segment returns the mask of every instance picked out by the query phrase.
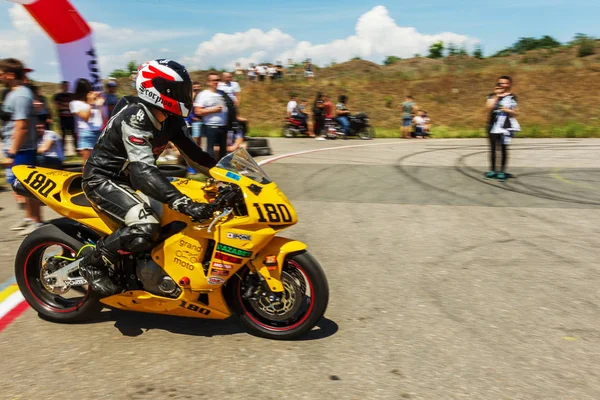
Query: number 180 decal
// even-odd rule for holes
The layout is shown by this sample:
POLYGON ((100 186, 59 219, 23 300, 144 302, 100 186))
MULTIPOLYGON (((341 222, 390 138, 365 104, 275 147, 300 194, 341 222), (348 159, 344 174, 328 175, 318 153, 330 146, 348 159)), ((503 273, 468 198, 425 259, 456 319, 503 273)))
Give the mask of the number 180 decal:
POLYGON ((28 185, 37 192, 44 197, 46 197, 58 186, 53 180, 49 179, 43 174, 33 171, 23 182, 28 185))
POLYGON ((267 222, 276 223, 283 222, 288 223, 292 221, 291 213, 285 204, 279 204, 275 205, 270 203, 261 204, 257 203, 252 204, 256 209, 259 215, 259 222, 267 222))

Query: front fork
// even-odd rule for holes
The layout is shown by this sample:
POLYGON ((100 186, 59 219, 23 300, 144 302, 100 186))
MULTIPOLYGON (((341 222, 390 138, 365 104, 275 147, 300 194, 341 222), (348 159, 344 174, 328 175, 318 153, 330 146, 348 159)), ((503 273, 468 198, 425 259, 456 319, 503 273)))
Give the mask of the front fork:
POLYGON ((307 245, 299 241, 294 240, 282 237, 274 237, 265 248, 264 248, 248 263, 250 270, 260 275, 264 287, 274 294, 283 293, 284 289, 281 279, 283 266, 287 257, 295 253, 301 252, 307 249, 307 245))

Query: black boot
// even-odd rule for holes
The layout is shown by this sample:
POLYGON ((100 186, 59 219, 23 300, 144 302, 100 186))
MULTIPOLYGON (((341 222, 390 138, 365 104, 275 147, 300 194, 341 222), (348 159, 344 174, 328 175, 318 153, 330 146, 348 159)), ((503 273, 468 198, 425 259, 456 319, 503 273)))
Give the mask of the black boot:
POLYGON ((101 251, 97 248, 87 252, 79 264, 79 270, 81 275, 88 283, 95 292, 103 296, 109 296, 118 292, 119 288, 110 278, 108 268, 112 267, 113 263, 110 259, 102 255, 101 251))

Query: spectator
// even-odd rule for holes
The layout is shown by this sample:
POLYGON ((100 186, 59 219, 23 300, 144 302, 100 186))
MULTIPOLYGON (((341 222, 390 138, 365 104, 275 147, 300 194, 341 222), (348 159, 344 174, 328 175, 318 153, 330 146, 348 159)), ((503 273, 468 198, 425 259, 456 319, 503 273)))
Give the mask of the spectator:
POLYGON ((310 59, 307 59, 305 62, 304 69, 304 73, 306 78, 310 81, 311 81, 315 78, 314 77, 313 65, 310 59))
POLYGON ((322 131, 325 127, 325 121, 328 120, 332 121, 334 118, 334 106, 333 104, 327 95, 323 95, 323 105, 324 125, 319 136, 317 131, 314 132, 317 134, 316 140, 326 140, 326 134, 322 131))
POLYGON ((239 83, 232 81, 232 74, 228 72, 224 72, 222 75, 222 80, 218 83, 217 90, 220 90, 226 93, 233 101, 236 107, 239 107, 241 100, 241 89, 239 83))
POLYGON ((130 74, 131 86, 134 91, 136 91, 136 84, 138 73, 139 72, 135 71, 130 74))
MULTIPOLYGON (((225 71, 222 75, 222 79, 217 88, 227 94, 232 100, 237 111, 241 103, 242 96, 241 95, 241 89, 239 83, 232 81, 232 74, 225 71)), ((248 132, 248 123, 247 119, 239 116, 239 113, 236 113, 236 118, 237 124, 241 130, 245 138, 248 132)))
POLYGON ((288 118, 289 117, 293 117, 297 115, 297 110, 296 110, 298 105, 297 101, 297 97, 295 94, 291 94, 290 100, 287 104, 286 110, 288 118))
POLYGON ((295 64, 293 60, 294 59, 288 58, 285 75, 289 77, 290 78, 296 78, 295 64))
POLYGON ((267 74, 271 82, 278 78, 275 76, 277 75, 277 71, 276 67, 272 64, 269 64, 267 68, 267 74))
POLYGON ((312 133, 309 125, 308 104, 307 100, 302 100, 298 106, 297 107, 296 114, 295 118, 302 122, 303 127, 307 129, 307 134, 312 137, 315 137, 314 133, 312 133))
POLYGON ((266 74, 267 74, 267 69, 265 65, 261 64, 260 64, 256 66, 256 73, 260 82, 264 82, 266 74))
POLYGON ((425 133, 425 121, 424 116, 423 118, 424 112, 420 109, 417 113, 417 115, 413 118, 412 122, 414 123, 415 127, 415 137, 420 137, 425 138, 426 134, 425 133))
POLYGON ((241 68, 241 63, 237 62, 236 63, 235 69, 236 81, 240 81, 244 79, 244 71, 242 67, 241 68))
MULTIPOLYGON (((2 107, 3 113, 10 115, 10 119, 5 123, 3 132, 5 156, 11 161, 10 167, 6 169, 6 176, 8 183, 12 185, 15 179, 11 167, 19 165, 36 165, 37 134, 35 125, 37 121, 33 104, 34 99, 32 91, 24 85, 25 73, 25 68, 19 60, 12 58, 0 60, 0 79, 10 90, 3 102, 2 107)), ((24 219, 10 229, 14 231, 21 231, 19 235, 26 235, 32 232, 41 225, 40 202, 36 199, 28 197, 23 200, 26 215, 24 219)))
POLYGON ((324 127, 325 118, 324 107, 324 101, 322 93, 318 92, 317 96, 313 105, 313 125, 314 135, 320 135, 324 127))
POLYGON ((209 88, 201 92, 194 104, 194 113, 202 117, 204 125, 204 131, 207 137, 207 143, 206 150, 212 156, 214 156, 214 145, 218 144, 220 154, 225 155, 227 151, 227 136, 228 110, 223 96, 217 91, 217 87, 220 80, 218 74, 211 72, 208 76, 207 87, 209 88))
POLYGON ((402 111, 402 138, 410 139, 411 137, 412 120, 415 113, 417 109, 417 106, 412 96, 408 95, 403 103, 399 107, 402 111))
POLYGON ((38 165, 49 168, 61 169, 64 158, 62 140, 56 132, 50 130, 46 130, 43 121, 38 121, 36 128, 39 140, 37 147, 38 161, 38 165))
POLYGON ((45 97, 41 95, 39 91, 39 87, 34 85, 29 85, 29 86, 33 93, 34 97, 34 101, 33 101, 35 113, 39 120, 44 121, 45 129, 49 130, 52 123, 52 116, 45 97))
MULTIPOLYGON (((203 121, 201 117, 195 114, 193 107, 189 115, 186 120, 191 127, 191 131, 192 137, 196 143, 200 146, 201 142, 203 121)), ((192 84, 192 98, 195 103, 199 102, 199 98, 201 91, 201 84, 195 80, 192 84)))
POLYGON ((61 83, 61 91, 54 96, 54 102, 57 109, 58 109, 60 121, 60 127, 62 135, 62 139, 63 150, 66 143, 67 136, 71 136, 73 139, 73 146, 77 147, 77 136, 74 127, 74 120, 69 108, 69 104, 72 99, 72 95, 69 92, 69 84, 66 80, 61 83))
POLYGON ((247 72, 248 80, 253 83, 257 82, 256 81, 256 68, 254 64, 250 64, 250 67, 249 67, 247 72))
POLYGON ((517 98, 512 92, 512 79, 508 76, 502 76, 498 78, 494 93, 489 95, 485 106, 490 114, 488 125, 488 132, 490 143, 490 162, 491 166, 490 171, 485 174, 486 178, 495 178, 502 182, 506 180, 506 168, 508 156, 508 145, 513 135, 520 130, 520 126, 516 118, 519 112, 518 107, 517 98), (499 146, 501 150, 501 167, 499 171, 496 168, 496 153, 499 146))
POLYGON ((351 114, 347 106, 347 101, 348 99, 346 95, 341 95, 338 100, 338 104, 336 106, 336 118, 338 122, 342 125, 343 133, 345 134, 344 138, 347 138, 349 134, 350 124, 348 117, 351 114))
MULTIPOLYGON (((240 148, 247 148, 247 143, 243 134, 241 130, 229 130, 227 136, 227 153, 230 153, 240 148)), ((220 158, 219 149, 215 146, 214 150, 216 155, 220 158)))
POLYGON ((103 96, 104 100, 103 115, 104 121, 108 121, 112 115, 114 108, 120 99, 116 93, 117 86, 117 82, 111 79, 106 85, 106 91, 103 96))
POLYGON ((69 104, 70 110, 74 117, 75 123, 75 127, 78 137, 77 149, 84 161, 88 159, 94 146, 99 138, 103 124, 102 114, 101 110, 104 104, 104 98, 99 95, 102 93, 93 91, 90 82, 85 79, 79 79, 76 83, 76 87, 73 99, 69 104))
POLYGON ((284 71, 284 67, 281 61, 277 61, 277 62, 275 66, 276 72, 275 76, 277 80, 281 80, 283 77, 284 71))

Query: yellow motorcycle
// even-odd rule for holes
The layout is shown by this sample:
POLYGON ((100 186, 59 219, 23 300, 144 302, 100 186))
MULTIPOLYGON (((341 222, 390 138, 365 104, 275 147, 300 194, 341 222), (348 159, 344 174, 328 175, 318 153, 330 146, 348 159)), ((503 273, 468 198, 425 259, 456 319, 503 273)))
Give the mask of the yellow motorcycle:
POLYGON ((17 192, 34 196, 65 217, 51 221, 30 234, 22 243, 16 255, 15 273, 20 290, 30 305, 47 319, 59 322, 83 321, 92 318, 105 306, 126 310, 197 318, 224 319, 235 313, 253 334, 274 339, 293 339, 304 335, 318 323, 326 310, 329 294, 327 279, 319 263, 312 257, 304 243, 275 235, 280 231, 297 223, 297 215, 291 203, 247 152, 242 148, 226 156, 210 171, 211 177, 204 183, 186 179, 173 179, 171 183, 191 199, 213 203, 218 210, 210 220, 199 223, 149 198, 148 202, 161 218, 162 232, 152 252, 134 257, 128 254, 111 272, 111 278, 124 289, 121 293, 102 298, 93 291, 78 272, 78 256, 83 247, 92 246, 111 231, 90 205, 81 189, 82 174, 71 172, 27 166, 17 166, 12 169, 19 182, 17 192))

